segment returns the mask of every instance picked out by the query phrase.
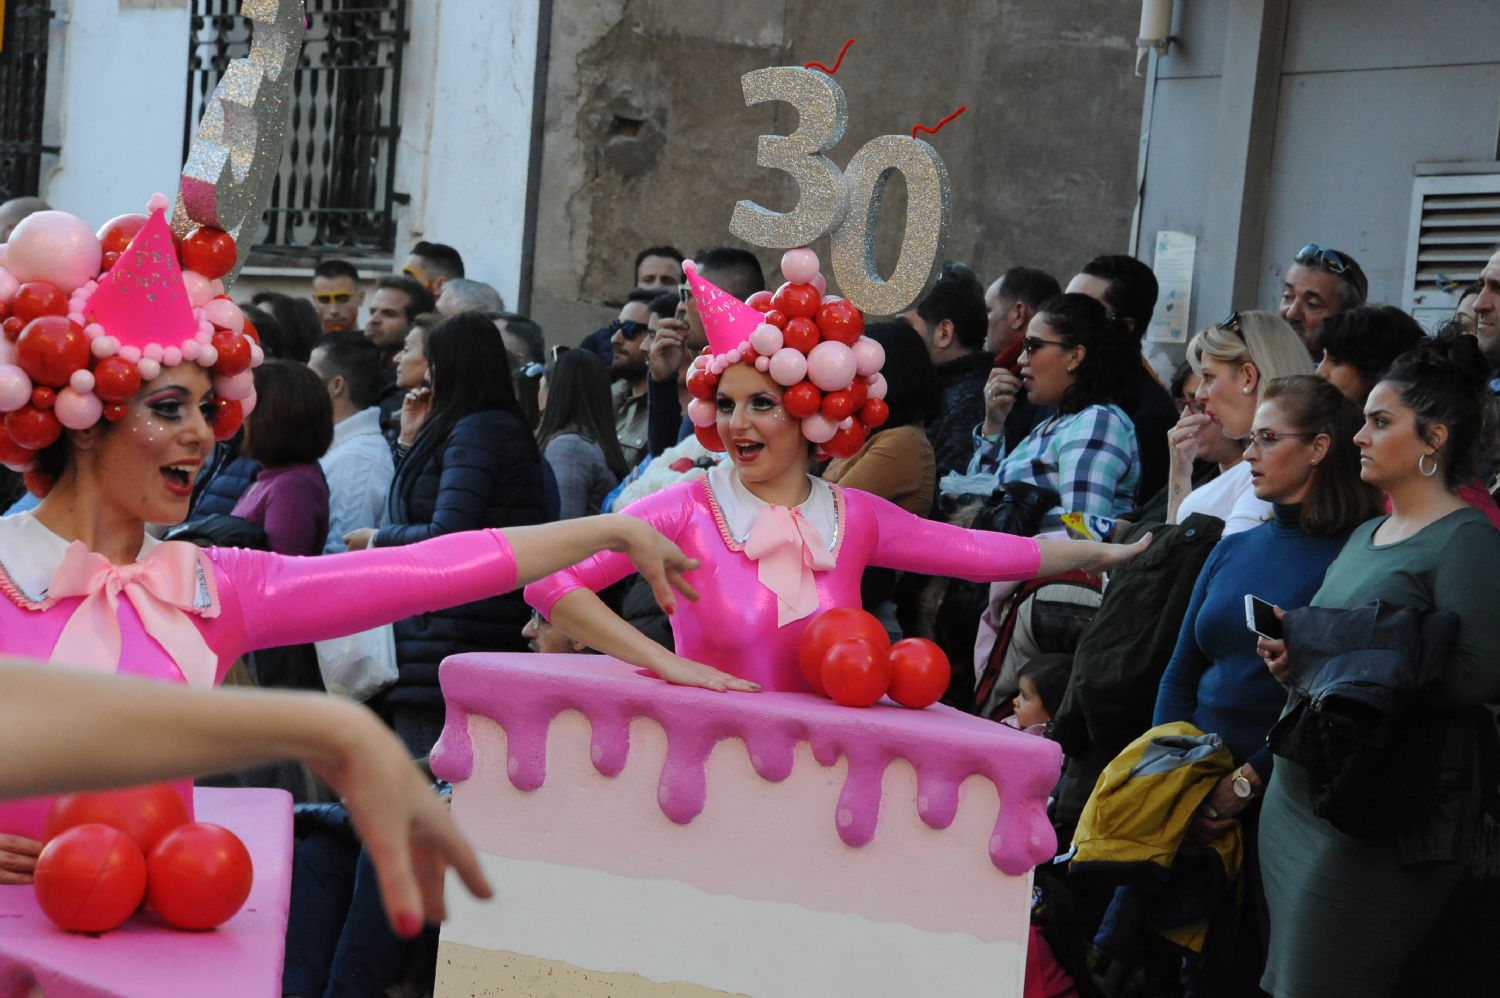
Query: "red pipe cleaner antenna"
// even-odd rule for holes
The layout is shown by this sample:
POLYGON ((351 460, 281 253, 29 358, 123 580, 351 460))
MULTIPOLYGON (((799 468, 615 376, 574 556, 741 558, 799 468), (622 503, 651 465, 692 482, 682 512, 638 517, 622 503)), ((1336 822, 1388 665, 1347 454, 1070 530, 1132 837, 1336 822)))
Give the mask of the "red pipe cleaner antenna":
POLYGON ((853 37, 845 42, 838 55, 832 68, 830 68, 821 62, 814 61, 804 64, 804 68, 814 69, 818 69, 826 73, 831 76, 835 74, 840 66, 845 54, 855 41, 853 37))
POLYGON ((911 131, 911 137, 915 139, 918 132, 924 132, 928 134, 935 135, 947 124, 956 118, 967 110, 967 103, 958 107, 955 111, 943 118, 933 128, 919 123, 914 126, 911 131))

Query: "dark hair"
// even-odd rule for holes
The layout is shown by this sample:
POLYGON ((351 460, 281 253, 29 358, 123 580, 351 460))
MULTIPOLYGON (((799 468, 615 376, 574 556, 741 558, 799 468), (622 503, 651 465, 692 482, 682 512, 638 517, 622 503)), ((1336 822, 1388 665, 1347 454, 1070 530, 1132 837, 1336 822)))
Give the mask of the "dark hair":
POLYGON ((326 388, 320 379, 304 364, 282 359, 270 359, 253 370, 257 404, 245 422, 249 427, 242 453, 269 468, 315 462, 326 453, 333 439, 332 406, 326 388))
POLYGON ((1106 304, 1116 317, 1127 320, 1137 341, 1143 338, 1150 323, 1159 292, 1158 283, 1151 268, 1141 261, 1129 255, 1103 255, 1093 259, 1083 268, 1082 274, 1108 281, 1104 294, 1106 304))
POLYGON ((1359 373, 1364 385, 1364 396, 1354 401, 1361 403, 1396 358, 1415 347, 1427 337, 1418 321, 1400 309, 1392 306, 1361 306, 1328 316, 1317 333, 1315 343, 1318 349, 1326 351, 1332 361, 1353 366, 1359 373))
POLYGON ((1261 395, 1262 403, 1274 401, 1283 407, 1298 433, 1325 434, 1331 439, 1327 455, 1314 469, 1300 512, 1300 526, 1307 534, 1333 536, 1345 533, 1379 513, 1382 507, 1380 492, 1360 479, 1359 447, 1353 441, 1364 421, 1360 406, 1331 384, 1314 375, 1295 375, 1273 379, 1261 395))
POLYGON ((1483 291, 1484 285, 1482 281, 1474 281, 1465 285, 1457 291, 1455 298, 1455 311, 1457 305, 1466 297, 1479 294, 1483 291))
POLYGON ((542 363, 546 354, 545 338, 542 328, 530 318, 519 313, 503 312, 497 318, 503 325, 504 330, 522 339, 525 343, 528 363, 542 363))
POLYGON ((252 304, 272 313, 286 335, 286 353, 278 355, 305 363, 310 353, 313 344, 323 333, 322 324, 312 303, 306 298, 296 297, 273 291, 261 291, 252 296, 252 304))
POLYGON ((946 319, 952 323, 957 344, 965 349, 975 351, 982 349, 987 335, 988 321, 984 287, 973 270, 963 263, 948 260, 943 264, 940 278, 916 306, 917 313, 926 322, 934 325, 946 319))
POLYGON ((412 323, 419 314, 436 310, 435 299, 426 286, 415 279, 405 275, 384 275, 377 281, 377 289, 390 289, 403 292, 409 297, 405 310, 408 324, 412 323))
POLYGON ((240 307, 245 317, 256 330, 262 350, 267 358, 277 358, 290 359, 295 350, 289 335, 271 312, 254 305, 241 303, 240 307))
POLYGON ((1068 685, 1073 667, 1073 656, 1065 653, 1051 653, 1038 655, 1021 664, 1018 669, 1018 678, 1030 678, 1040 700, 1042 708, 1050 715, 1054 714, 1060 706, 1068 685))
POLYGON ((448 278, 461 278, 466 275, 461 255, 453 247, 440 243, 420 241, 411 249, 411 255, 420 257, 428 262, 439 275, 448 278))
POLYGON ((719 246, 700 251, 695 255, 694 260, 700 272, 710 271, 714 273, 713 282, 729 293, 742 300, 754 293, 766 289, 764 273, 760 261, 752 252, 736 247, 719 246))
POLYGON ((1174 370, 1170 381, 1169 392, 1174 399, 1182 397, 1187 381, 1196 373, 1188 360, 1183 359, 1174 370))
POLYGON ((1007 271, 1000 279, 998 293, 1002 297, 1012 301, 1022 301, 1034 312, 1040 308, 1043 303, 1061 293, 1062 289, 1058 281, 1050 274, 1037 268, 1022 266, 1016 266, 1007 271))
POLYGON ((671 318, 675 316, 677 307, 681 299, 679 294, 675 291, 659 292, 651 299, 648 306, 651 312, 659 318, 671 318))
POLYGON ((1340 311, 1348 310, 1365 304, 1368 296, 1368 279, 1362 268, 1353 257, 1342 251, 1327 247, 1319 247, 1320 256, 1303 256, 1300 252, 1294 259, 1294 263, 1328 273, 1338 279, 1338 303, 1340 311), (1343 260, 1344 268, 1341 272, 1335 272, 1325 264, 1320 254, 1330 254, 1343 260))
POLYGON ((322 351, 324 374, 329 378, 339 376, 344 378, 352 404, 361 409, 376 405, 381 395, 384 366, 381 350, 370 340, 361 333, 347 332, 323 335, 314 343, 313 352, 322 351))
POLYGON ((639 268, 641 264, 646 258, 654 256, 674 259, 680 266, 684 259, 682 252, 670 245, 659 245, 645 248, 636 255, 632 272, 632 281, 638 276, 639 268))
POLYGON ((662 293, 657 289, 636 287, 627 296, 626 303, 651 303, 662 293))
POLYGON ((1403 403, 1414 412, 1416 433, 1425 441, 1432 426, 1440 424, 1447 428, 1448 440, 1439 452, 1446 485, 1452 490, 1475 479, 1492 451, 1496 433, 1495 403, 1488 391, 1489 368, 1474 337, 1448 335, 1424 341, 1396 360, 1381 380, 1397 389, 1403 403))
POLYGON ((619 478, 624 478, 630 469, 618 442, 612 404, 609 372, 597 354, 589 350, 572 350, 562 354, 549 364, 545 376, 548 382, 548 400, 538 432, 539 445, 544 449, 553 438, 565 432, 576 432, 598 444, 611 471, 619 478))
POLYGON ((351 263, 341 259, 325 259, 314 268, 314 277, 330 279, 341 278, 347 278, 357 284, 359 279, 358 269, 351 263))
POLYGON ((897 427, 921 423, 933 424, 942 413, 942 389, 925 343, 908 323, 897 320, 874 323, 865 327, 864 334, 881 345, 885 352, 885 363, 882 370, 887 382, 886 402, 889 407, 888 421, 874 433, 897 427))
MULTIPOLYGON (((426 456, 441 448, 457 421, 476 412, 497 410, 510 413, 524 423, 525 417, 518 403, 511 377, 509 359, 500 334, 492 321, 476 313, 461 313, 442 320, 427 336, 425 347, 432 387, 432 402, 428 417, 402 466, 421 467, 426 456), (414 460, 420 450, 422 457, 414 460)), ((405 476, 407 489, 411 487, 417 475, 405 476)))
POLYGON ((1085 357, 1075 370, 1073 383, 1067 388, 1057 406, 1060 415, 1072 415, 1092 405, 1116 405, 1130 413, 1137 400, 1139 370, 1141 361, 1138 341, 1128 334, 1122 319, 1111 316, 1105 306, 1086 294, 1066 293, 1047 300, 1038 312, 1038 317, 1058 334, 1066 348, 1082 346, 1086 349, 1085 357))

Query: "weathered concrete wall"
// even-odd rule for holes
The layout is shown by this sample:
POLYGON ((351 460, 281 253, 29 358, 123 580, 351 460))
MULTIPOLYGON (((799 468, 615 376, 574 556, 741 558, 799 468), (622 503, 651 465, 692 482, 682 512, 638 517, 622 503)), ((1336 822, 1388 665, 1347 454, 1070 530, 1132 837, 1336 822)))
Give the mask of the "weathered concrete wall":
MULTIPOLYGON (((967 102, 969 110, 931 141, 944 158, 953 184, 953 220, 945 256, 970 262, 986 280, 1019 262, 1049 268, 1064 282, 1089 255, 1128 248, 1142 89, 1132 70, 1138 6, 1113 0, 924 0, 856 4, 793 0, 769 5, 721 1, 691 5, 669 0, 556 0, 552 28, 532 310, 552 342, 575 342, 611 315, 601 303, 629 291, 633 255, 646 244, 670 242, 687 252, 729 242, 728 223, 735 201, 744 197, 781 211, 791 206, 791 181, 755 165, 756 136, 795 128, 795 114, 786 105, 743 106, 739 76, 755 68, 820 60, 830 65, 846 38, 857 38, 836 76, 849 99, 849 128, 829 156, 841 165, 869 138, 932 123, 967 102)), ((880 233, 893 246, 901 230, 901 198, 888 198, 880 233)), ((780 254, 758 251, 770 277, 780 254)))

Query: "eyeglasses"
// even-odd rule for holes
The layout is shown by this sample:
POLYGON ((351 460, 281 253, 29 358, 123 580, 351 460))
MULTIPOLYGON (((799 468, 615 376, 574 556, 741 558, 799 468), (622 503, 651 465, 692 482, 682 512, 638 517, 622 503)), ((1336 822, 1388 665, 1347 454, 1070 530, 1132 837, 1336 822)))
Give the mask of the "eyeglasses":
POLYGON ((1047 340, 1039 337, 1028 336, 1023 339, 1024 352, 1028 354, 1034 354, 1046 346, 1056 346, 1064 349, 1068 348, 1067 344, 1060 341, 1047 340))
POLYGON ((1314 243, 1309 243, 1299 250, 1294 259, 1296 263, 1304 265, 1311 263, 1335 275, 1343 275, 1352 268, 1350 262, 1336 250, 1321 247, 1314 243))
POLYGON ((621 332, 626 339, 635 339, 648 331, 648 324, 629 320, 614 319, 610 322, 608 329, 611 336, 616 332, 621 332))
POLYGON ((1252 430, 1246 446, 1257 446, 1264 451, 1273 447, 1282 440, 1288 438, 1306 438, 1315 437, 1320 434, 1314 433, 1285 432, 1266 429, 1252 430))
POLYGON ((344 304, 350 302, 353 298, 353 292, 341 291, 339 292, 330 292, 314 293, 313 298, 317 303, 326 305, 333 304, 344 304))

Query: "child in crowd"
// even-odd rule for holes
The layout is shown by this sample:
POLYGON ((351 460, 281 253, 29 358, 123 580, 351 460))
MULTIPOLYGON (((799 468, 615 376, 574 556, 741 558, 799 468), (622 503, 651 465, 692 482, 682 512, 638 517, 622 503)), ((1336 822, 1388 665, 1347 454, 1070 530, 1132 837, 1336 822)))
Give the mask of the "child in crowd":
POLYGON ((1022 665, 1018 673, 1019 691, 1013 701, 1013 713, 1001 722, 1033 735, 1044 735, 1053 713, 1063 698, 1072 671, 1073 657, 1069 654, 1054 653, 1036 656, 1022 665))

